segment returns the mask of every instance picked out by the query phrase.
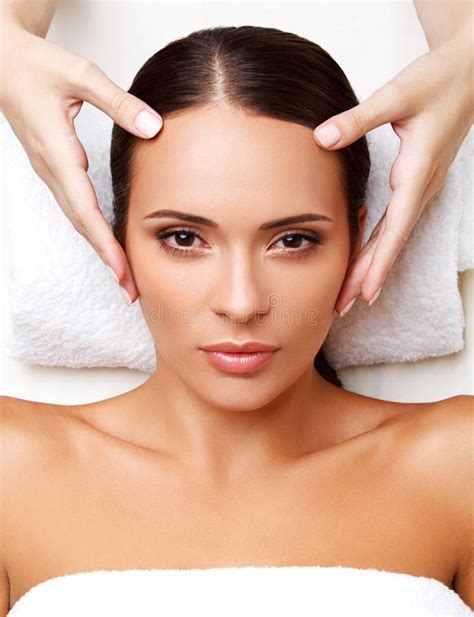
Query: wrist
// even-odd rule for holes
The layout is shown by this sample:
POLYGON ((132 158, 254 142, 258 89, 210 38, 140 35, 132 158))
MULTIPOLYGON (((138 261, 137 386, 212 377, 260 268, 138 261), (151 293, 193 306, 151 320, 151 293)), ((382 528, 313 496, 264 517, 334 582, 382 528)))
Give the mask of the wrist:
POLYGON ((431 50, 434 52, 439 53, 455 61, 458 66, 463 66, 472 73, 474 70, 474 48, 472 36, 470 29, 468 28, 458 31, 457 33, 431 50))
POLYGON ((7 16, 3 14, 2 17, 2 36, 0 40, 1 46, 1 53, 5 63, 5 59, 9 57, 12 54, 18 54, 19 50, 24 43, 26 37, 34 36, 28 29, 24 27, 16 17, 7 16))
POLYGON ((472 31, 472 26, 470 23, 465 27, 460 29, 454 34, 434 47, 433 49, 439 49, 444 50, 450 53, 458 54, 465 58, 473 60, 474 58, 474 49, 472 31))
POLYGON ((469 23, 469 27, 459 31, 449 39, 433 51, 440 54, 449 60, 456 69, 456 71, 463 75, 461 79, 465 85, 468 93, 469 107, 471 111, 471 123, 474 123, 474 44, 472 36, 472 29, 469 23))
POLYGON ((6 40, 19 35, 30 34, 36 34, 26 27, 18 17, 10 14, 2 14, 2 38, 6 40))
POLYGON ((18 4, 11 2, 0 7, 3 32, 5 34, 12 32, 27 32, 42 38, 45 38, 48 32, 58 0, 53 1, 38 3, 38 7, 34 10, 30 7, 28 11, 24 11, 24 3, 18 4))

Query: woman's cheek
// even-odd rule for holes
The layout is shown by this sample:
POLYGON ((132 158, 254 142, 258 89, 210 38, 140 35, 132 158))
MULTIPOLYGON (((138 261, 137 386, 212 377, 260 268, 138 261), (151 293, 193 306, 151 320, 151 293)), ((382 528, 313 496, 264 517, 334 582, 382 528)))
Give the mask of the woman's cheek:
POLYGON ((152 332, 159 332, 161 337, 170 335, 178 329, 188 328, 198 321, 202 309, 203 285, 202 281, 206 278, 203 274, 196 273, 195 269, 187 267, 186 263, 172 263, 165 258, 155 259, 155 264, 151 260, 142 268, 137 268, 134 272, 135 280, 140 294, 139 299, 143 314, 152 332))

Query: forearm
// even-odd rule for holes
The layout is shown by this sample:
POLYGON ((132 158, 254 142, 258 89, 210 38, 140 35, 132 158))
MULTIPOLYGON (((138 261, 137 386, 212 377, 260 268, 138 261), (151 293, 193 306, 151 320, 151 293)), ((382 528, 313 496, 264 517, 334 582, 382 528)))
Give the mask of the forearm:
POLYGON ((474 5, 472 0, 413 0, 418 18, 423 28, 430 50, 439 47, 452 39, 461 35, 466 36, 466 41, 472 40, 474 25, 474 5))
POLYGON ((43 38, 46 37, 57 6, 61 0, 0 0, 1 19, 3 28, 11 26, 18 25, 32 33, 43 38))

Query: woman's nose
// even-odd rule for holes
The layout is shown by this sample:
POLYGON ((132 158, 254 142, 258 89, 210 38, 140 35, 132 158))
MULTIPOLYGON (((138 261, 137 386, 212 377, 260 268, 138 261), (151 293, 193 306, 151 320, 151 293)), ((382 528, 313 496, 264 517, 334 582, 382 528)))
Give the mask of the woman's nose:
POLYGON ((250 258, 240 256, 226 262, 220 274, 216 278, 213 287, 212 298, 210 304, 212 310, 217 314, 221 315, 226 314, 232 321, 241 322, 250 320, 256 316, 261 316, 268 312, 270 305, 268 299, 269 294, 265 292, 261 284, 255 267, 250 258))

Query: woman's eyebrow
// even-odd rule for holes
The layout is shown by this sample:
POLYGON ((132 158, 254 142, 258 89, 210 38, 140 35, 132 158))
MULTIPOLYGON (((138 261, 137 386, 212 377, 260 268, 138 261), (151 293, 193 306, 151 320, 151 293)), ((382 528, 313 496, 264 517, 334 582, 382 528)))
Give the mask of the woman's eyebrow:
MULTIPOLYGON (((205 217, 175 210, 169 209, 161 209, 153 212, 145 216, 143 220, 155 218, 171 217, 190 222, 215 228, 219 227, 217 223, 205 217)), ((313 221, 333 222, 333 220, 326 215, 314 213, 306 213, 273 220, 264 223, 260 225, 259 230, 264 230, 291 224, 313 221)))

